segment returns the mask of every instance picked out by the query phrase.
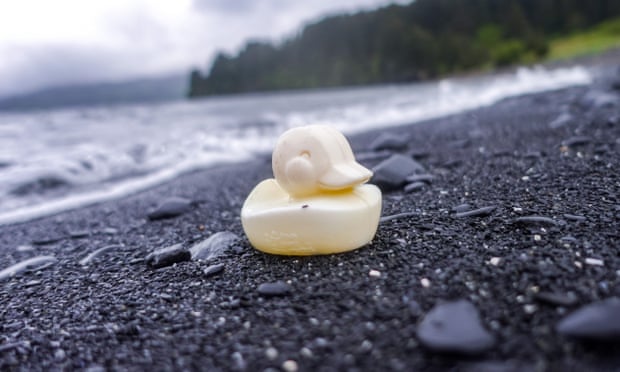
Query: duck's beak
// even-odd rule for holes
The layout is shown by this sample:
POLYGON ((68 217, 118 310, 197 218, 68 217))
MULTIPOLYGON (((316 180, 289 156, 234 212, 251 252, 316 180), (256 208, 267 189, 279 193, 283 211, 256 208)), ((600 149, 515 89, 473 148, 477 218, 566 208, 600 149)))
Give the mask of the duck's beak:
POLYGON ((332 167, 319 178, 319 183, 321 188, 329 190, 337 190, 344 189, 365 183, 371 178, 373 174, 370 170, 353 160, 351 161, 343 162, 332 165, 332 167))

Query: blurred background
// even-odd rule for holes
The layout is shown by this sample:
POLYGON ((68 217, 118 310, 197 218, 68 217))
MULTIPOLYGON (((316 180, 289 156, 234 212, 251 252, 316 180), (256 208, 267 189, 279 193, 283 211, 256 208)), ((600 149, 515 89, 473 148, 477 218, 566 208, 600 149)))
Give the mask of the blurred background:
POLYGON ((416 0, 357 0, 300 2, 281 0, 192 0, 172 1, 122 0, 102 1, 58 0, 54 1, 24 0, 17 2, 2 2, 0 8, 0 108, 30 108, 86 104, 175 99, 186 96, 385 83, 398 83, 432 79, 458 73, 489 70, 498 67, 562 59, 599 52, 620 45, 620 2, 613 0, 416 0))
POLYGON ((311 124, 329 124, 349 134, 369 129, 414 123, 492 104, 507 97, 590 83, 596 73, 595 62, 600 55, 618 65, 620 42, 620 0, 340 0, 289 1, 283 0, 55 0, 0 1, 0 223, 15 222, 126 195, 216 163, 243 161, 270 151, 277 136, 289 127, 311 124))

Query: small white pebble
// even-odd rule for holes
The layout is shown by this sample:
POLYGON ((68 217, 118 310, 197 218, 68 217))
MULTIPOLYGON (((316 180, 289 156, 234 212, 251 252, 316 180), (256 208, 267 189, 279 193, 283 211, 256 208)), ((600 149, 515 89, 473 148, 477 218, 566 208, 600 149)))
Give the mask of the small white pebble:
POLYGON ((34 249, 34 247, 30 245, 21 245, 16 248, 16 250, 19 252, 26 252, 33 251, 34 249))
POLYGON ((265 356, 270 360, 274 360, 278 357, 279 353, 278 350, 273 347, 268 347, 265 351, 265 356))
POLYGON ((574 264, 576 267, 581 269, 582 267, 582 263, 578 261, 574 261, 574 264))
POLYGON ((498 266, 501 260, 499 257, 492 257, 489 261, 490 264, 494 266, 498 266))
POLYGON ((529 181, 530 179, 530 177, 528 176, 523 176, 521 179, 524 181, 529 181))
POLYGON ((294 372, 298 371, 298 365, 296 361, 292 360, 286 360, 282 365, 282 369, 283 369, 287 372, 294 372))
POLYGON ((589 258, 585 258, 585 263, 589 265, 600 266, 604 266, 604 261, 600 259, 588 257, 589 258))
POLYGON ((444 190, 440 190, 440 195, 447 195, 448 193, 448 191, 444 190))
POLYGON ((373 345, 369 340, 364 340, 361 345, 360 348, 363 352, 367 352, 371 350, 373 345))
POLYGON ((310 319, 309 317, 309 322, 314 326, 318 326, 320 323, 318 319, 311 317, 310 319))
POLYGON ((369 271, 369 276, 374 277, 376 278, 381 277, 381 272, 377 270, 372 269, 372 270, 369 271))
POLYGON ((518 295, 516 298, 517 302, 522 303, 523 303, 525 299, 523 295, 518 295))
POLYGON ((513 211, 517 212, 521 212, 524 210, 520 207, 513 207, 513 211))
POLYGON ((541 241, 542 238, 541 235, 537 234, 534 235, 534 240, 537 241, 541 241))
POLYGON ((537 306, 533 304, 527 304, 525 305, 524 306, 524 310, 527 314, 531 314, 533 313, 537 310, 537 306))
POLYGON ((425 288, 426 288, 430 287, 431 283, 429 279, 425 278, 422 278, 420 282, 421 282, 421 285, 425 288))
POLYGON ((312 350, 306 347, 303 347, 300 351, 301 355, 307 358, 311 358, 313 357, 313 353, 312 350))

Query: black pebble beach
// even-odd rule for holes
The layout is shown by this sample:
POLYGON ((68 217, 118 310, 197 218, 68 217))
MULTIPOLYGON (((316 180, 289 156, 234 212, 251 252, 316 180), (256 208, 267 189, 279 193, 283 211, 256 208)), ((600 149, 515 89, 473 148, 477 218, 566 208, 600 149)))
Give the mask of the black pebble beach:
POLYGON ((417 124, 358 134, 349 139, 361 162, 372 169, 395 154, 416 160, 418 177, 381 181, 390 187, 383 197, 383 218, 373 243, 355 251, 331 256, 281 257, 254 251, 243 234, 239 214, 244 198, 259 181, 272 176, 269 156, 240 165, 223 165, 179 177, 173 181, 132 196, 28 222, 0 227, 0 270, 31 258, 44 257, 0 275, 0 370, 160 370, 411 371, 434 370, 473 371, 620 370, 620 246, 620 94, 616 66, 605 65, 592 85, 506 99, 492 106, 417 124), (190 259, 189 248, 219 232, 235 233, 240 239, 220 239, 208 261, 190 259), (152 215, 163 200, 183 201, 171 213, 152 215), (377 145, 379 132, 391 140, 377 145), (172 253, 161 250, 179 244, 172 253))

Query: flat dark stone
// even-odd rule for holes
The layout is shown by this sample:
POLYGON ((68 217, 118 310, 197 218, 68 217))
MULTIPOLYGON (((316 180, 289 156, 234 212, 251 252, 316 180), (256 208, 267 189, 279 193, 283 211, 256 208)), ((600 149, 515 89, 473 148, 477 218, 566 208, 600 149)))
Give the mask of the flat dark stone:
POLYGON ((471 205, 467 203, 463 203, 452 208, 451 211, 455 213, 460 213, 465 212, 471 209, 471 205))
POLYGON ((190 210, 192 201, 184 198, 176 197, 170 197, 165 200, 152 211, 148 215, 149 220, 156 220, 175 217, 185 213, 190 210))
POLYGON ((586 217, 578 215, 569 214, 565 214, 563 215, 567 220, 576 221, 585 221, 586 219, 586 217))
POLYGON ((583 339, 603 341, 620 341, 620 300, 615 297, 605 300, 589 304, 582 307, 563 318, 557 325, 556 329, 559 334, 566 336, 583 339))
POLYGON ((587 144, 592 140, 588 137, 584 136, 575 136, 562 141, 562 143, 561 143, 563 146, 574 147, 587 144))
POLYGON ((562 113, 551 122, 549 123, 549 127, 553 129, 556 129, 564 126, 571 123, 574 119, 572 115, 568 113, 562 113))
POLYGON ((189 250, 191 253, 191 259, 193 260, 208 261, 216 258, 224 254, 228 248, 229 248, 240 238, 235 234, 228 231, 221 231, 223 232, 218 232, 212 235, 208 238, 192 246, 189 250))
POLYGON ((176 244, 171 246, 159 249, 149 254, 145 259, 147 265, 152 268, 159 268, 169 266, 175 263, 187 261, 191 260, 191 255, 189 251, 184 248, 182 244, 176 244))
POLYGON ((455 215, 456 218, 473 217, 482 217, 490 215, 497 207, 495 206, 485 206, 487 207, 482 207, 477 209, 461 212, 457 212, 455 215))
POLYGON ((45 237, 33 240, 32 243, 34 245, 40 245, 38 246, 52 244, 60 241, 64 239, 64 236, 51 236, 49 237, 45 237))
POLYGON ((98 258, 107 252, 122 247, 122 246, 117 244, 115 245, 108 245, 98 249, 91 253, 86 256, 86 257, 79 261, 80 265, 86 265, 90 264, 96 260, 98 258))
POLYGON ((425 188, 426 186, 427 185, 423 182, 412 182, 414 183, 407 184, 404 188, 404 192, 407 193, 419 191, 425 188))
POLYGON ((270 297, 277 296, 284 296, 289 294, 292 290, 291 286, 286 283, 281 281, 276 281, 278 282, 264 283, 260 284, 257 289, 258 293, 264 296, 270 297))
POLYGON ((568 307, 575 305, 577 303, 578 299, 574 294, 570 293, 546 292, 539 292, 534 295, 535 299, 541 302, 546 303, 552 305, 568 307))
POLYGON ((523 216, 523 217, 516 218, 515 223, 526 225, 557 225, 557 221, 551 218, 542 216, 523 216))
POLYGON ((369 145, 369 149, 375 151, 387 150, 400 151, 404 150, 408 147, 409 143, 409 139, 405 136, 401 136, 393 134, 387 133, 382 133, 369 145))
POLYGON ((422 344, 429 349, 438 352, 444 352, 468 354, 472 355, 481 353, 493 347, 495 343, 495 338, 482 326, 477 309, 469 301, 463 300, 445 303, 437 305, 426 314, 418 326, 417 331, 417 337, 422 344))
POLYGON ((72 239, 76 239, 86 237, 90 235, 90 232, 88 231, 73 231, 69 233, 69 235, 72 239))
POLYGON ((424 167, 410 157, 398 154, 396 154, 378 164, 373 170, 374 174, 370 182, 378 186, 383 191, 390 191, 398 189, 406 182, 407 177, 417 173, 424 173, 425 171, 424 167))
POLYGON ((48 267, 56 263, 57 259, 53 256, 37 256, 32 258, 24 260, 13 265, 0 271, 0 280, 7 279, 20 274, 27 271, 35 271, 43 269, 48 267))
POLYGON ((221 263, 219 264, 211 265, 204 269, 204 273, 207 277, 215 275, 223 271, 225 266, 225 265, 221 263))
POLYGON ((592 109, 597 109, 609 107, 612 107, 618 104, 618 97, 614 94, 602 91, 594 90, 589 90, 583 98, 582 97, 581 103, 585 108, 592 109))
POLYGON ((408 182, 422 182, 431 183, 433 179, 434 181, 434 176, 430 174, 415 174, 406 178, 407 183, 408 182))

